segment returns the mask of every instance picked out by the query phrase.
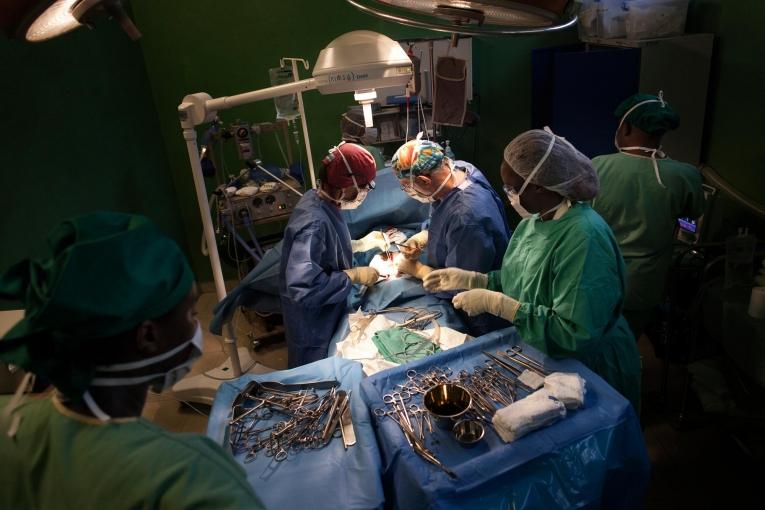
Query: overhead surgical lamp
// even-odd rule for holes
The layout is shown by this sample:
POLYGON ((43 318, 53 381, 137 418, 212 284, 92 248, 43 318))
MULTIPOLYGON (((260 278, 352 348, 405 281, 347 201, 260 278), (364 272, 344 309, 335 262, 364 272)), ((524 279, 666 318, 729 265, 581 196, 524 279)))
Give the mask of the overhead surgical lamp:
MULTIPOLYGON (((259 101, 297 93, 312 186, 316 188, 316 183, 306 118, 303 107, 302 92, 316 89, 322 94, 354 92, 354 98, 361 103, 365 111, 365 121, 368 126, 372 125, 371 104, 376 97, 376 88, 406 86, 413 74, 411 61, 399 43, 379 33, 361 30, 347 33, 334 39, 320 52, 311 79, 298 80, 297 63, 293 59, 293 82, 230 96, 215 98, 204 92, 187 95, 177 107, 189 158, 218 300, 222 300, 227 294, 225 287, 202 169, 195 127, 201 124, 213 121, 219 111, 259 101)), ((196 382, 181 380, 173 389, 180 399, 211 403, 220 378, 211 376, 205 379, 204 375, 196 382)), ((229 355, 229 364, 235 378, 242 374, 241 363, 231 324, 225 341, 229 355)))
POLYGON ((483 35, 508 35, 542 33, 565 29, 573 26, 577 21, 575 1, 569 0, 379 0, 345 0, 350 4, 362 11, 392 22, 414 27, 449 33, 478 36, 483 35))
POLYGON ((15 36, 30 42, 39 42, 53 38, 83 26, 92 27, 99 18, 104 17, 116 20, 131 39, 137 40, 141 35, 124 10, 121 0, 27 0, 25 1, 10 1, 4 14, 4 31, 12 32, 15 36))

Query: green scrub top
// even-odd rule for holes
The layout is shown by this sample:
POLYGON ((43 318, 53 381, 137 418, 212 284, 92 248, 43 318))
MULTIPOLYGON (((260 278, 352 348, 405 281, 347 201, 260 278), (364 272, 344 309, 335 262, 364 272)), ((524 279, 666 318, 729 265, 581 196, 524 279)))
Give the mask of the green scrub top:
POLYGON ((593 207, 611 227, 622 252, 627 268, 627 293, 624 306, 625 310, 642 310, 649 309, 660 303, 664 288, 666 273, 672 261, 672 248, 677 217, 698 218, 703 213, 704 197, 700 173, 691 165, 670 159, 658 160, 659 173, 665 189, 658 183, 651 158, 621 153, 595 157, 592 161, 600 180, 600 192, 593 201, 593 207))
POLYGON ((625 283, 624 266, 617 244, 608 226, 589 204, 576 203, 558 220, 540 221, 537 215, 520 222, 510 241, 500 270, 489 273, 489 289, 502 292, 522 303, 513 321, 522 339, 529 344, 555 358, 577 358, 625 396, 639 412, 640 388, 640 362, 635 340, 621 314, 625 283))
MULTIPOLYGON (((264 508, 247 481, 243 469, 213 441, 201 435, 170 433, 141 418, 104 423, 73 413, 53 398, 26 400, 13 414, 21 417, 19 430, 13 438, 6 437, 8 422, 1 422, 3 467, 0 472, 0 508, 17 509, 74 509, 97 508, 122 509, 187 509, 194 508, 237 509, 257 509, 264 508)), ((11 397, 0 397, 0 410, 6 406, 11 397)))

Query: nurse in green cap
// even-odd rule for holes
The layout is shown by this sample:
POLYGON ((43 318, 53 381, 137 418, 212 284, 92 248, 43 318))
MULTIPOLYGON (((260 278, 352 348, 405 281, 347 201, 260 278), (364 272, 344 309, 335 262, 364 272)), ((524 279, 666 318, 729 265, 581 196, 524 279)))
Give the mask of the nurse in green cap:
POLYGON ((22 368, 29 373, 14 397, 0 397, 0 430, 4 464, 0 474, 0 508, 262 508, 242 470, 222 448, 202 435, 169 433, 141 418, 148 388, 163 390, 185 375, 202 350, 202 332, 195 316, 196 291, 191 271, 179 247, 144 217, 119 213, 101 212, 76 217, 60 224, 47 237, 51 256, 20 261, 0 276, 0 298, 23 303, 26 316, 0 340, 0 360, 22 368), (33 373, 50 381, 57 390, 47 398, 23 398, 22 391, 33 373))
POLYGON ((679 117, 659 92, 659 96, 644 94, 636 94, 627 99, 616 109, 615 115, 621 119, 615 135, 616 154, 594 157, 593 164, 599 177, 601 190, 592 203, 594 208, 611 227, 618 242, 627 266, 627 291, 623 312, 636 338, 640 336, 649 320, 652 309, 661 301, 666 275, 672 260, 672 243, 677 218, 685 217, 698 218, 703 213, 704 199, 701 176, 695 167, 669 158, 661 151, 661 140, 665 133, 679 127, 679 117))

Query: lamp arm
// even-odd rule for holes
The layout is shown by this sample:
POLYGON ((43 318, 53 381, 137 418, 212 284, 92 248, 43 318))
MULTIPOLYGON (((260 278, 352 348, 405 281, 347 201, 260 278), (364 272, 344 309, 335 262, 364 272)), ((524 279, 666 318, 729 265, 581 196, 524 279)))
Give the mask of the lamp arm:
POLYGON ((303 80, 297 81, 248 92, 232 96, 227 96, 211 99, 206 101, 205 106, 208 112, 215 112, 259 101, 297 93, 318 88, 314 78, 310 78, 303 80))

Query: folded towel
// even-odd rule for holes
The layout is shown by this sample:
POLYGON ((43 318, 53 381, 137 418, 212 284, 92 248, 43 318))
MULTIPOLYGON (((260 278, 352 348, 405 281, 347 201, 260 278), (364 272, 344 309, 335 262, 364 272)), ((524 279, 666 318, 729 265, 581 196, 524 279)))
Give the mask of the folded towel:
POLYGON ((496 412, 492 420, 495 431, 506 442, 511 442, 533 431, 550 424, 565 416, 566 412, 565 406, 561 402, 550 397, 549 393, 542 389, 496 412))
POLYGON ((537 390, 544 385, 544 378, 537 373, 531 370, 525 369, 520 375, 517 380, 526 386, 533 390, 537 390))
POLYGON ((544 388, 550 395, 563 403, 567 409, 575 409, 583 405, 586 391, 585 386, 585 381, 582 377, 575 373, 563 373, 558 372, 548 375, 544 380, 544 388))

